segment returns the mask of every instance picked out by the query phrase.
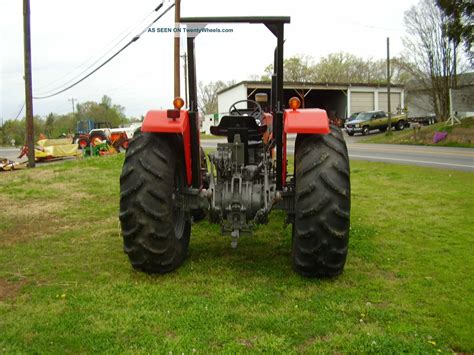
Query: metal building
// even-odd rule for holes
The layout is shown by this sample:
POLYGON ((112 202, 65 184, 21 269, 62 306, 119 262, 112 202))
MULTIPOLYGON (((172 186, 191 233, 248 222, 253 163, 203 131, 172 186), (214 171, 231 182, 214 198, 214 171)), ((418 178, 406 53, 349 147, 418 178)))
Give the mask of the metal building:
MULTIPOLYGON (((295 82, 284 82, 284 88, 285 104, 291 97, 296 96, 300 98, 302 102, 302 107, 313 107, 325 109, 330 117, 343 118, 350 116, 353 113, 362 111, 379 110, 387 111, 387 106, 388 96, 386 87, 376 84, 307 83, 295 82)), ((266 93, 270 96, 271 83, 262 81, 243 81, 222 90, 218 94, 218 108, 220 116, 226 114, 231 104, 237 101, 247 99, 254 100, 256 93, 266 93)), ((404 98, 404 87, 396 85, 391 87, 391 111, 394 112, 405 107, 404 98)))

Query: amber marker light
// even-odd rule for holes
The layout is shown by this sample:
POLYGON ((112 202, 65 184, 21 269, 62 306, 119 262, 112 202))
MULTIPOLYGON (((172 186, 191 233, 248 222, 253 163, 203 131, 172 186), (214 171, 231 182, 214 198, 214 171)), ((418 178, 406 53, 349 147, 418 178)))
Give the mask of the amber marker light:
POLYGON ((177 97, 173 100, 173 104, 174 108, 180 110, 184 105, 184 101, 181 97, 177 97))
POLYGON ((289 101, 289 105, 291 109, 295 110, 301 107, 301 103, 300 99, 296 97, 291 97, 289 101))

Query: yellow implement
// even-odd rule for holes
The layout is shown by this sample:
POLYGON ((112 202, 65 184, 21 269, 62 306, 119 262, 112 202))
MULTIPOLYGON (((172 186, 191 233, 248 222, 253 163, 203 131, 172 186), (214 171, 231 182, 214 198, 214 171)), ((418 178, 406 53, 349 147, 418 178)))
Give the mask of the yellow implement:
MULTIPOLYGON (((79 156, 80 154, 77 148, 77 144, 73 144, 70 138, 66 138, 62 139, 41 139, 37 141, 35 148, 35 160, 37 161, 55 159, 69 157, 79 156)), ((22 150, 19 158, 20 158, 27 154, 28 150, 26 146, 22 150)))

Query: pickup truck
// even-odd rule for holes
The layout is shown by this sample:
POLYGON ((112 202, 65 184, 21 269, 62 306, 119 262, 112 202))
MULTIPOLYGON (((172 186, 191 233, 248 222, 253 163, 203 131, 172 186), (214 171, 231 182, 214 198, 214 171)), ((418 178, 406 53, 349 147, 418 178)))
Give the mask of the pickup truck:
MULTIPOLYGON (((361 133, 362 135, 366 135, 372 130, 377 129, 382 132, 386 131, 388 124, 388 115, 383 111, 368 111, 364 112, 360 112, 355 119, 346 122, 344 127, 349 135, 352 136, 356 133, 361 133)), ((398 130, 403 130, 407 124, 407 118, 405 114, 399 115, 393 115, 391 118, 391 125, 398 130)))

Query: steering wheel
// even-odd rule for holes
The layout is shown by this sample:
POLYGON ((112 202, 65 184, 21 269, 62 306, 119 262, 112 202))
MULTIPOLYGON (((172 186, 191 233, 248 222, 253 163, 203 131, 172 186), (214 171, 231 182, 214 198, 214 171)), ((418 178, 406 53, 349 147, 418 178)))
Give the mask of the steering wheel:
MULTIPOLYGON (((260 121, 263 115, 263 110, 260 104, 257 102, 253 100, 241 100, 232 104, 229 109, 229 113, 231 114, 235 114, 235 113, 241 116, 247 115, 250 116, 254 117, 256 120, 260 121), (242 113, 236 106, 238 104, 244 102, 251 103, 255 105, 254 109, 249 113, 248 112, 242 113)), ((244 110, 245 109, 240 109, 240 110, 244 110)))

